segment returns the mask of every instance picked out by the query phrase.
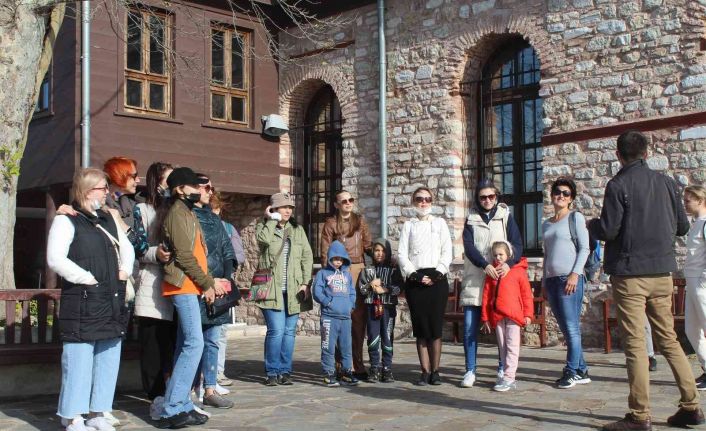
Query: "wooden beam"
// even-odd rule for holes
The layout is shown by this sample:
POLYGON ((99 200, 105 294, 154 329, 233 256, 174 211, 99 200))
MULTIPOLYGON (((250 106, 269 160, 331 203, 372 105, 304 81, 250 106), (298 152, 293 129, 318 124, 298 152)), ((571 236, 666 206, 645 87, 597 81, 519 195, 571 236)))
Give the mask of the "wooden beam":
POLYGON ((616 136, 627 130, 636 130, 644 132, 681 127, 688 127, 701 124, 706 124, 706 112, 690 112, 664 116, 648 118, 616 123, 603 126, 591 127, 583 128, 567 132, 549 134, 542 136, 542 145, 546 146, 604 138, 616 136))
POLYGON ((354 40, 350 40, 341 42, 332 46, 309 51, 291 56, 290 59, 296 59, 310 56, 328 52, 338 49, 341 49, 351 45, 356 41, 354 40))

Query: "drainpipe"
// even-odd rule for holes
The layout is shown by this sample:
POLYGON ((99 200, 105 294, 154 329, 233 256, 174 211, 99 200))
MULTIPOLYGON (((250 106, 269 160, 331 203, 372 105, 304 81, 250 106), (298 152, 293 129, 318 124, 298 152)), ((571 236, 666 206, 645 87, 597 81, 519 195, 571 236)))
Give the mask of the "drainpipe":
POLYGON ((377 0, 378 12, 378 40, 379 44, 378 48, 379 62, 379 146, 380 168, 380 194, 381 238, 387 238, 387 172, 386 119, 386 61, 385 26, 385 4, 384 0, 377 0))
POLYGON ((82 10, 81 14, 82 20, 82 53, 81 57, 82 61, 81 72, 82 104, 81 105, 82 116, 81 121, 81 167, 85 168, 90 166, 90 131, 91 127, 90 106, 90 80, 91 76, 90 59, 90 33, 91 29, 90 16, 90 2, 85 0, 82 3, 82 10))

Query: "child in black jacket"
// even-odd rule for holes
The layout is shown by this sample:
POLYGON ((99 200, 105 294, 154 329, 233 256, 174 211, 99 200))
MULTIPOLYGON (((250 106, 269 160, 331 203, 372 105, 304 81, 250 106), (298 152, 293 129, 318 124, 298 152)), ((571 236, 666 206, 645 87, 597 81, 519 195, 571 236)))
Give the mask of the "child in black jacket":
POLYGON ((359 280, 359 287, 362 294, 366 295, 365 302, 368 306, 367 335, 367 345, 371 365, 368 378, 369 381, 393 382, 394 380, 391 370, 393 351, 394 328, 396 315, 396 307, 403 282, 400 271, 391 261, 391 249, 390 244, 387 240, 380 238, 373 242, 373 265, 367 266, 361 273, 359 280), (382 365, 380 361, 380 351, 382 347, 382 365))

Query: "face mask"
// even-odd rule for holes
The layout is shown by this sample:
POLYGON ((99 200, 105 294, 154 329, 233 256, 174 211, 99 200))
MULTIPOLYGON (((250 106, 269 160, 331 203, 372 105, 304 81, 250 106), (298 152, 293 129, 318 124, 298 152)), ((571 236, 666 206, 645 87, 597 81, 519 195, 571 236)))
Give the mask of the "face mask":
POLYGON ((430 207, 423 208, 419 207, 416 207, 414 208, 416 213, 419 217, 424 217, 430 215, 432 211, 432 208, 430 207))
POLYGON ((183 198, 192 203, 196 203, 200 201, 201 197, 201 194, 199 193, 191 193, 184 196, 185 197, 183 198))
POLYGON ((95 199, 93 200, 91 200, 90 204, 92 209, 95 210, 101 209, 102 205, 99 200, 95 199))
POLYGON ((168 189, 164 189, 160 187, 158 189, 159 194, 164 198, 168 198, 171 197, 171 191, 168 189))

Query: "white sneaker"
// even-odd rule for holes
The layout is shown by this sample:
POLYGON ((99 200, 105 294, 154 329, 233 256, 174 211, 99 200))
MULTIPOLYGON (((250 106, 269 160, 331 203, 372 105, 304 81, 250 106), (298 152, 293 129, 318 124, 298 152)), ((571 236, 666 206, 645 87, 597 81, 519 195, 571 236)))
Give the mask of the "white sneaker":
POLYGON ((77 416, 76 418, 72 419, 61 418, 61 424, 66 427, 65 430, 68 431, 96 431, 95 427, 87 426, 84 422, 83 416, 77 416))
POLYGON ((504 378, 504 371, 505 370, 501 369, 497 371, 497 376, 496 385, 500 385, 502 382, 504 378))
POLYGON ((152 420, 157 421, 161 418, 164 411, 164 397, 158 395, 152 402, 150 406, 150 416, 152 420))
POLYGON ((116 418, 113 416, 111 412, 103 412, 99 414, 105 419, 108 424, 114 427, 116 427, 120 425, 120 421, 116 418))
POLYGON ((97 431, 115 431, 115 428, 107 421, 106 417, 102 416, 97 416, 92 418, 91 418, 86 421, 86 425, 93 428, 97 431))
POLYGON ((212 414, 204 410, 198 406, 194 404, 194 410, 198 413, 205 415, 210 418, 212 414))
POLYGON ((475 373, 472 371, 467 371, 464 375, 463 382, 462 380, 461 386, 467 388, 473 387, 474 384, 476 379, 475 373))
POLYGON ((508 391, 512 389, 516 389, 517 385, 515 380, 510 381, 503 378, 504 379, 493 387, 493 390, 500 392, 503 392, 508 391))
POLYGON ((215 391, 220 395, 226 395, 230 393, 230 390, 221 386, 220 384, 216 384, 215 391))

